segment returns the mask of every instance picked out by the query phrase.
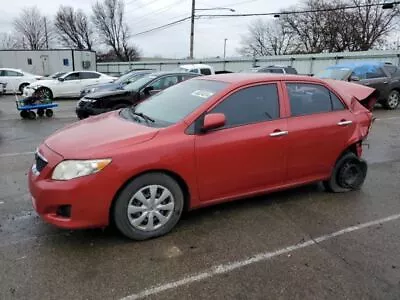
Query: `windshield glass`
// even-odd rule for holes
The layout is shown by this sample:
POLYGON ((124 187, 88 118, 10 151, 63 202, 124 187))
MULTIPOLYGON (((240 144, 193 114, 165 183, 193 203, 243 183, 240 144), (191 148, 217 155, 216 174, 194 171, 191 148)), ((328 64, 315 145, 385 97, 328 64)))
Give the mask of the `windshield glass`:
POLYGON ((132 83, 136 80, 145 75, 147 74, 143 73, 131 73, 131 72, 124 75, 123 75, 117 79, 114 83, 119 84, 123 84, 129 81, 132 83))
POLYGON ((154 75, 148 74, 127 85, 123 87, 124 90, 135 91, 137 91, 143 86, 155 79, 158 76, 154 75))
POLYGON ((351 73, 351 69, 347 68, 328 68, 316 74, 315 77, 323 79, 328 79, 343 80, 351 73))
POLYGON ((229 84, 227 83, 218 81, 191 79, 171 87, 159 93, 154 95, 149 99, 138 104, 135 108, 135 113, 142 113, 155 120, 156 125, 164 124, 165 125, 170 125, 176 123, 184 118, 205 102, 215 94, 225 88, 229 84))
POLYGON ((51 78, 56 79, 64 75, 65 74, 67 73, 65 72, 58 72, 56 73, 55 73, 49 76, 51 78))

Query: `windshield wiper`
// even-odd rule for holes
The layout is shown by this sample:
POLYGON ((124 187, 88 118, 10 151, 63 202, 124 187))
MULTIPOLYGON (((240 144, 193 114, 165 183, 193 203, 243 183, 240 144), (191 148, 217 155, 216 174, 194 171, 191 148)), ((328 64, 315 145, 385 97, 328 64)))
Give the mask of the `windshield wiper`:
POLYGON ((134 106, 131 107, 131 112, 135 115, 140 117, 146 121, 147 122, 155 123, 155 120, 143 113, 137 112, 135 110, 134 106))

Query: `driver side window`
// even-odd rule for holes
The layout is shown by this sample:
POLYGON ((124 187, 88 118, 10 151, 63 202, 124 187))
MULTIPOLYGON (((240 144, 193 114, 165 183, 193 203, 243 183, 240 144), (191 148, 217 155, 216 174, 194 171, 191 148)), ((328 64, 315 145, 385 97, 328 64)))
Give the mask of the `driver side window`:
POLYGON ((79 80, 80 78, 79 74, 77 71, 76 73, 72 73, 69 75, 65 77, 65 81, 75 80, 79 80))
POLYGON ((178 77, 176 76, 168 76, 159 79, 153 82, 153 83, 149 85, 152 86, 154 90, 163 90, 178 83, 178 77))

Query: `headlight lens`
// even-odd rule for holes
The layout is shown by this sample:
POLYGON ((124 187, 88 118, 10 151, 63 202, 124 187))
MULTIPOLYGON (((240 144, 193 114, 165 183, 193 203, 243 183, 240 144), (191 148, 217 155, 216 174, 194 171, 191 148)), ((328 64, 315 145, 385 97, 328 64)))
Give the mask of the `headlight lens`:
POLYGON ((53 180, 68 180, 97 173, 99 172, 111 163, 111 159, 101 159, 97 160, 69 160, 63 161, 57 165, 53 172, 52 177, 53 180))
POLYGON ((97 88, 93 88, 89 91, 92 93, 93 93, 98 90, 97 89, 97 88))

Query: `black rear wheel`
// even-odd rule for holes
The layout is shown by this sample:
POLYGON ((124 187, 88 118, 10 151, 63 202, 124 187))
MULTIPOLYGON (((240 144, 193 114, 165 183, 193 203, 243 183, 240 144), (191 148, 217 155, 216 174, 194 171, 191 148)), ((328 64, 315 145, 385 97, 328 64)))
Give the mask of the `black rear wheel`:
POLYGON ((394 90, 392 91, 391 91, 387 99, 383 102, 383 106, 387 109, 389 110, 393 110, 395 109, 399 106, 400 102, 400 94, 398 91, 394 90))
POLYGON ((337 162, 334 168, 330 179, 323 182, 323 184, 326 190, 331 192, 338 193, 348 192, 354 190, 359 190, 364 183, 367 173, 367 166, 366 162, 358 158, 354 153, 348 152, 341 157, 337 162))
POLYGON ((36 91, 35 96, 36 96, 42 99, 46 99, 53 100, 53 95, 52 91, 49 88, 43 87, 41 88, 40 88, 36 91))

